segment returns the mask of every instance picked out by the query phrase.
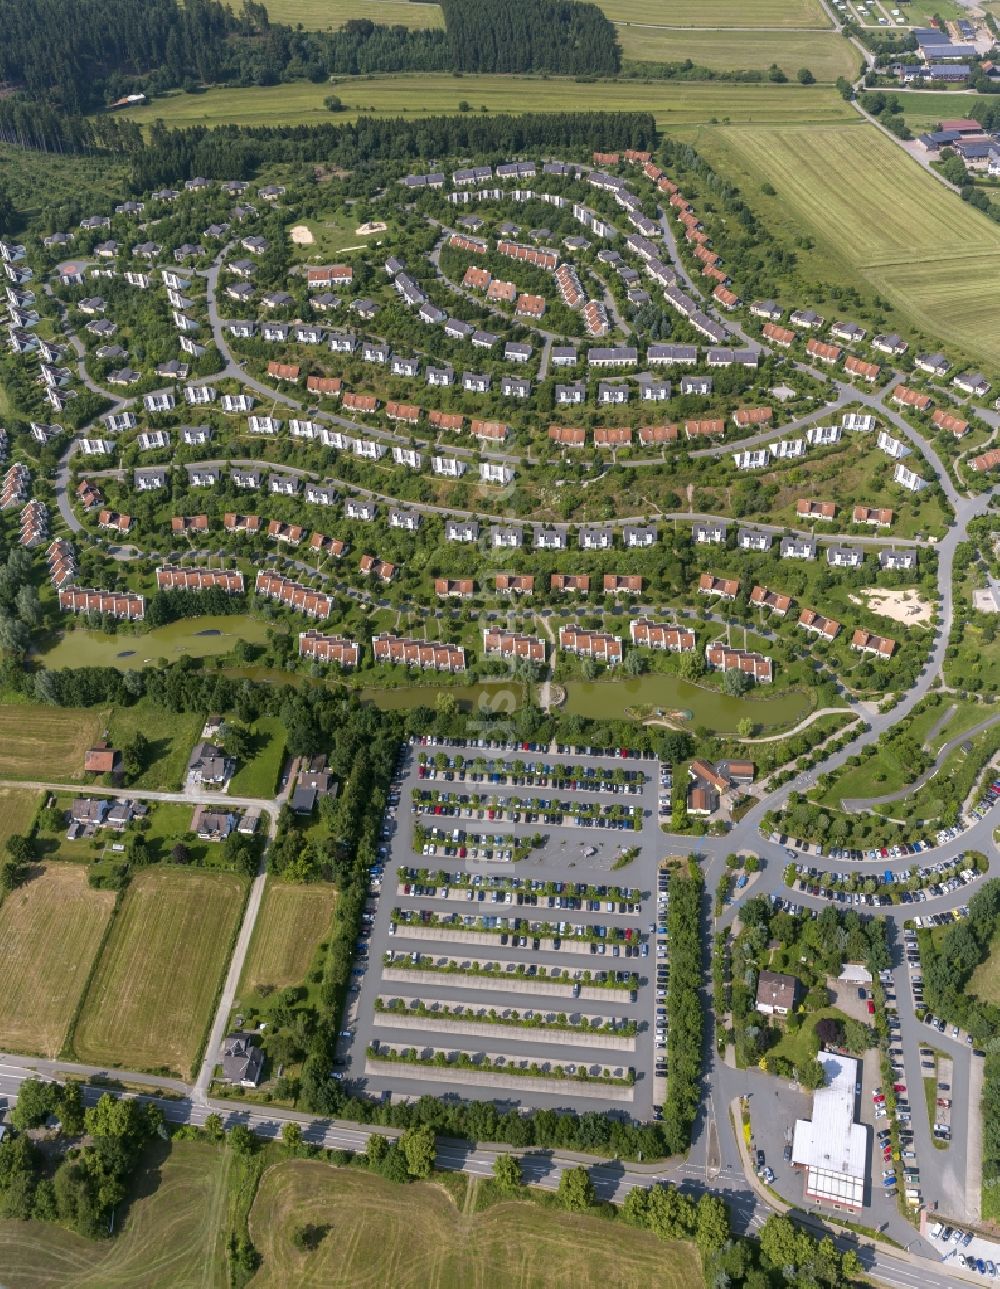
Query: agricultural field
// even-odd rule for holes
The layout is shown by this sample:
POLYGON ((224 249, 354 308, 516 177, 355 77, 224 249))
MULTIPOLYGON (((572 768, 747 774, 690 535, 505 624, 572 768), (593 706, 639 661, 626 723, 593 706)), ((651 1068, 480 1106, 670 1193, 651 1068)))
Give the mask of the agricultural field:
POLYGON ((656 27, 629 26, 620 28, 619 37, 624 58, 637 61, 668 62, 689 59, 697 65, 719 71, 746 70, 765 70, 775 63, 791 78, 802 68, 808 68, 819 82, 832 82, 840 76, 851 78, 856 76, 860 60, 856 50, 840 35, 831 31, 804 32, 684 30, 656 27))
POLYGON ((439 5, 411 0, 270 0, 266 5, 271 22, 303 27, 308 30, 327 30, 341 27, 350 19, 368 19, 378 24, 389 26, 404 26, 411 29, 443 27, 443 16, 439 5))
POLYGON ((0 705, 0 778, 19 779, 43 779, 48 782, 75 781, 82 778, 84 753, 106 729, 109 713, 108 709, 70 709, 28 704, 0 705))
POLYGON ((115 904, 114 892, 94 890, 88 885, 86 871, 78 865, 55 865, 32 870, 31 879, 8 895, 0 906, 0 976, 5 982, 0 995, 0 1048, 52 1058, 59 1054, 115 904))
POLYGON ((605 0, 599 0, 599 6, 610 20, 619 23, 625 23, 707 28, 748 27, 774 28, 789 27, 830 27, 830 22, 818 0, 757 0, 749 7, 740 0, 605 0))
POLYGON ((257 992, 263 985, 278 990, 304 980, 318 946, 329 930, 336 901, 336 888, 330 884, 320 883, 306 885, 286 883, 269 877, 239 986, 239 996, 257 992))
POLYGON ((270 798, 274 796, 284 760, 285 746, 285 732, 280 719, 264 717, 250 726, 250 735, 253 751, 252 759, 239 766, 230 786, 230 793, 235 796, 270 798))
POLYGON ((25 834, 31 824, 40 801, 40 794, 32 790, 1 788, 0 793, 0 848, 12 834, 25 834))
POLYGON ((108 736, 112 745, 119 748, 128 744, 138 732, 144 734, 149 741, 149 752, 145 769, 130 786, 155 790, 177 790, 182 788, 188 759, 202 727, 203 717, 196 713, 174 713, 146 702, 141 702, 131 707, 115 709, 111 718, 108 736))
POLYGON ((223 1243, 229 1157, 222 1149, 196 1142, 175 1142, 168 1150, 154 1151, 137 1171, 122 1230, 112 1240, 92 1241, 51 1222, 0 1221, 0 1262, 6 1289, 133 1289, 213 1289, 226 1283, 223 1243))
POLYGON ((379 1289, 461 1289, 471 1285, 511 1289, 596 1288, 610 1283, 628 1289, 654 1285, 670 1289, 698 1282, 700 1262, 691 1245, 663 1243, 649 1233, 629 1230, 627 1240, 616 1239, 614 1229, 600 1218, 553 1212, 524 1200, 497 1204, 476 1217, 460 1215, 443 1187, 423 1182, 403 1188, 373 1175, 299 1159, 280 1163, 265 1173, 250 1215, 250 1235, 264 1262, 253 1283, 260 1289, 283 1289, 287 1285, 379 1289), (307 1223, 330 1228, 315 1252, 301 1254, 290 1239, 295 1228, 307 1223))
MULTIPOLYGON (((149 127, 157 119, 174 128, 232 123, 251 126, 345 122, 364 114, 418 117, 455 112, 461 99, 494 113, 574 110, 580 106, 580 86, 570 79, 483 75, 456 77, 430 74, 338 79, 335 84, 317 85, 306 82, 246 89, 215 89, 196 95, 173 93, 123 115, 149 127), (322 102, 333 88, 347 108, 333 118, 322 102)), ((851 107, 832 89, 786 85, 743 85, 720 82, 640 81, 624 80, 593 83, 586 94, 608 111, 652 111, 662 128, 711 122, 753 122, 758 125, 845 122, 859 120, 851 107)))
POLYGON ((74 1037, 75 1054, 83 1062, 140 1070, 168 1070, 189 1077, 198 1058, 224 971, 242 905, 245 882, 233 874, 147 869, 135 877, 126 893, 88 991, 74 1037))
POLYGON ((691 139, 713 163, 742 187, 749 201, 777 232, 791 240, 809 234, 826 268, 825 282, 862 280, 891 303, 897 314, 923 333, 953 347, 968 358, 1000 363, 1000 311, 996 305, 1000 280, 1000 228, 950 194, 890 140, 862 124, 850 126, 701 129, 691 139))

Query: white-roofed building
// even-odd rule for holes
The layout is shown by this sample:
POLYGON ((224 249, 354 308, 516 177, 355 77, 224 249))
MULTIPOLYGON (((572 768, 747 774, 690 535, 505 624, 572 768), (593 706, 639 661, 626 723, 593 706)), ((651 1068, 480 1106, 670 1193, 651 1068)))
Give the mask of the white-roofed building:
POLYGON ((812 1120, 799 1119, 795 1122, 792 1155, 793 1163, 805 1172, 805 1194, 807 1199, 849 1212, 860 1212, 863 1206, 868 1148, 868 1134, 865 1126, 854 1121, 859 1062, 853 1058, 821 1050, 817 1057, 826 1075, 826 1085, 814 1092, 812 1120))

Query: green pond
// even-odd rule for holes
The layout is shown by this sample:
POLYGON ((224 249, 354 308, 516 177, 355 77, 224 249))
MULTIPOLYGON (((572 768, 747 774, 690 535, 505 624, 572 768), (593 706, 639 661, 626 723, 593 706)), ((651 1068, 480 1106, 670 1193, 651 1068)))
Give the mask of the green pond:
POLYGON ((622 719, 634 708, 660 709, 667 715, 680 711, 689 713, 692 726, 703 725, 719 732, 735 732, 741 719, 748 717, 762 728, 776 730, 793 726, 808 715, 814 707, 809 694, 801 690, 788 690, 771 693, 764 687, 751 696, 739 698, 706 688, 666 673, 653 673, 644 676, 603 681, 569 681, 565 683, 566 699, 562 711, 597 719, 622 719))
POLYGON ((65 631, 53 646, 40 655, 40 661, 49 669, 95 666, 113 666, 122 669, 134 669, 156 664, 162 657, 172 662, 184 655, 198 658, 219 655, 230 651, 239 638, 254 644, 266 643, 268 623, 246 615, 208 616, 185 619, 139 634, 110 634, 86 628, 65 631))
POLYGON ((452 696, 463 712, 502 715, 514 714, 525 702, 525 686, 521 683, 501 681, 461 686, 412 685, 388 688, 362 688, 359 696, 384 710, 398 710, 421 706, 433 707, 438 693, 443 692, 452 696))

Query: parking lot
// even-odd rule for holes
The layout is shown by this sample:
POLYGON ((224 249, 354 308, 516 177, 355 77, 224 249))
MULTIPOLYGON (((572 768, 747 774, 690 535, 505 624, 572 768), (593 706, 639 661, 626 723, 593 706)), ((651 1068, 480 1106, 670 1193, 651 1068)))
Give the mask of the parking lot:
POLYGON ((612 1110, 640 1120, 660 1113, 665 1085, 665 999, 668 971, 665 919, 667 875, 657 871, 665 852, 657 818, 661 775, 658 762, 617 753, 448 744, 415 739, 406 747, 394 779, 379 862, 374 871, 335 1074, 371 1095, 460 1097, 492 1100, 504 1106, 612 1110))

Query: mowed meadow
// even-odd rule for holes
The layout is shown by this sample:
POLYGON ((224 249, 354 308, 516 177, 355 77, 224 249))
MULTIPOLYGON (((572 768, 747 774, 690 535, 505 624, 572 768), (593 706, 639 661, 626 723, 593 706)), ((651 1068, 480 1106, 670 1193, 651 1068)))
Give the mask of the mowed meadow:
POLYGON ((859 54, 844 37, 831 31, 712 30, 630 25, 619 28, 618 35, 624 59, 642 62, 676 62, 689 59, 697 66, 723 72, 740 70, 764 71, 775 63, 792 79, 801 68, 808 68, 817 81, 831 83, 842 76, 853 80, 860 66, 859 54))
POLYGON ((689 137, 718 170, 729 175, 768 224, 791 235, 805 233, 816 242, 811 266, 830 265, 825 282, 861 279, 891 303, 897 314, 929 337, 952 346, 968 358, 1000 364, 1000 228, 949 191, 890 140, 868 125, 726 127, 699 130, 689 137), (766 182, 774 192, 761 191, 766 182))
POLYGON ((652 112, 660 128, 720 122, 768 124, 856 121, 856 114, 831 87, 709 82, 602 80, 582 84, 566 78, 494 75, 405 74, 389 76, 343 77, 323 86, 305 82, 240 89, 216 88, 198 94, 174 93, 122 114, 148 127, 160 119, 170 128, 231 124, 258 126, 341 124, 363 115, 419 117, 457 112, 462 100, 478 112, 484 105, 490 113, 558 112, 585 109, 652 112), (323 101, 333 90, 341 100, 345 109, 332 116, 323 101))
POLYGON ((601 1218, 552 1210, 521 1201, 499 1203, 478 1214, 460 1213, 443 1187, 428 1182, 403 1187, 359 1170, 333 1168, 319 1161, 297 1160, 276 1164, 265 1172, 250 1214, 250 1235, 264 1262, 253 1282, 255 1289, 286 1289, 290 1286, 330 1289, 556 1289, 601 1289, 610 1283, 621 1289, 680 1289, 703 1281, 697 1255, 692 1245, 661 1241, 647 1231, 620 1231, 601 1218), (294 1230, 306 1222, 328 1230, 315 1252, 303 1253, 293 1243, 294 1230))
POLYGON ((169 867, 138 872, 126 892, 96 968, 74 1034, 75 1056, 84 1063, 138 1070, 167 1071, 189 1078, 199 1055, 232 946, 247 884, 233 873, 186 871, 169 867))

